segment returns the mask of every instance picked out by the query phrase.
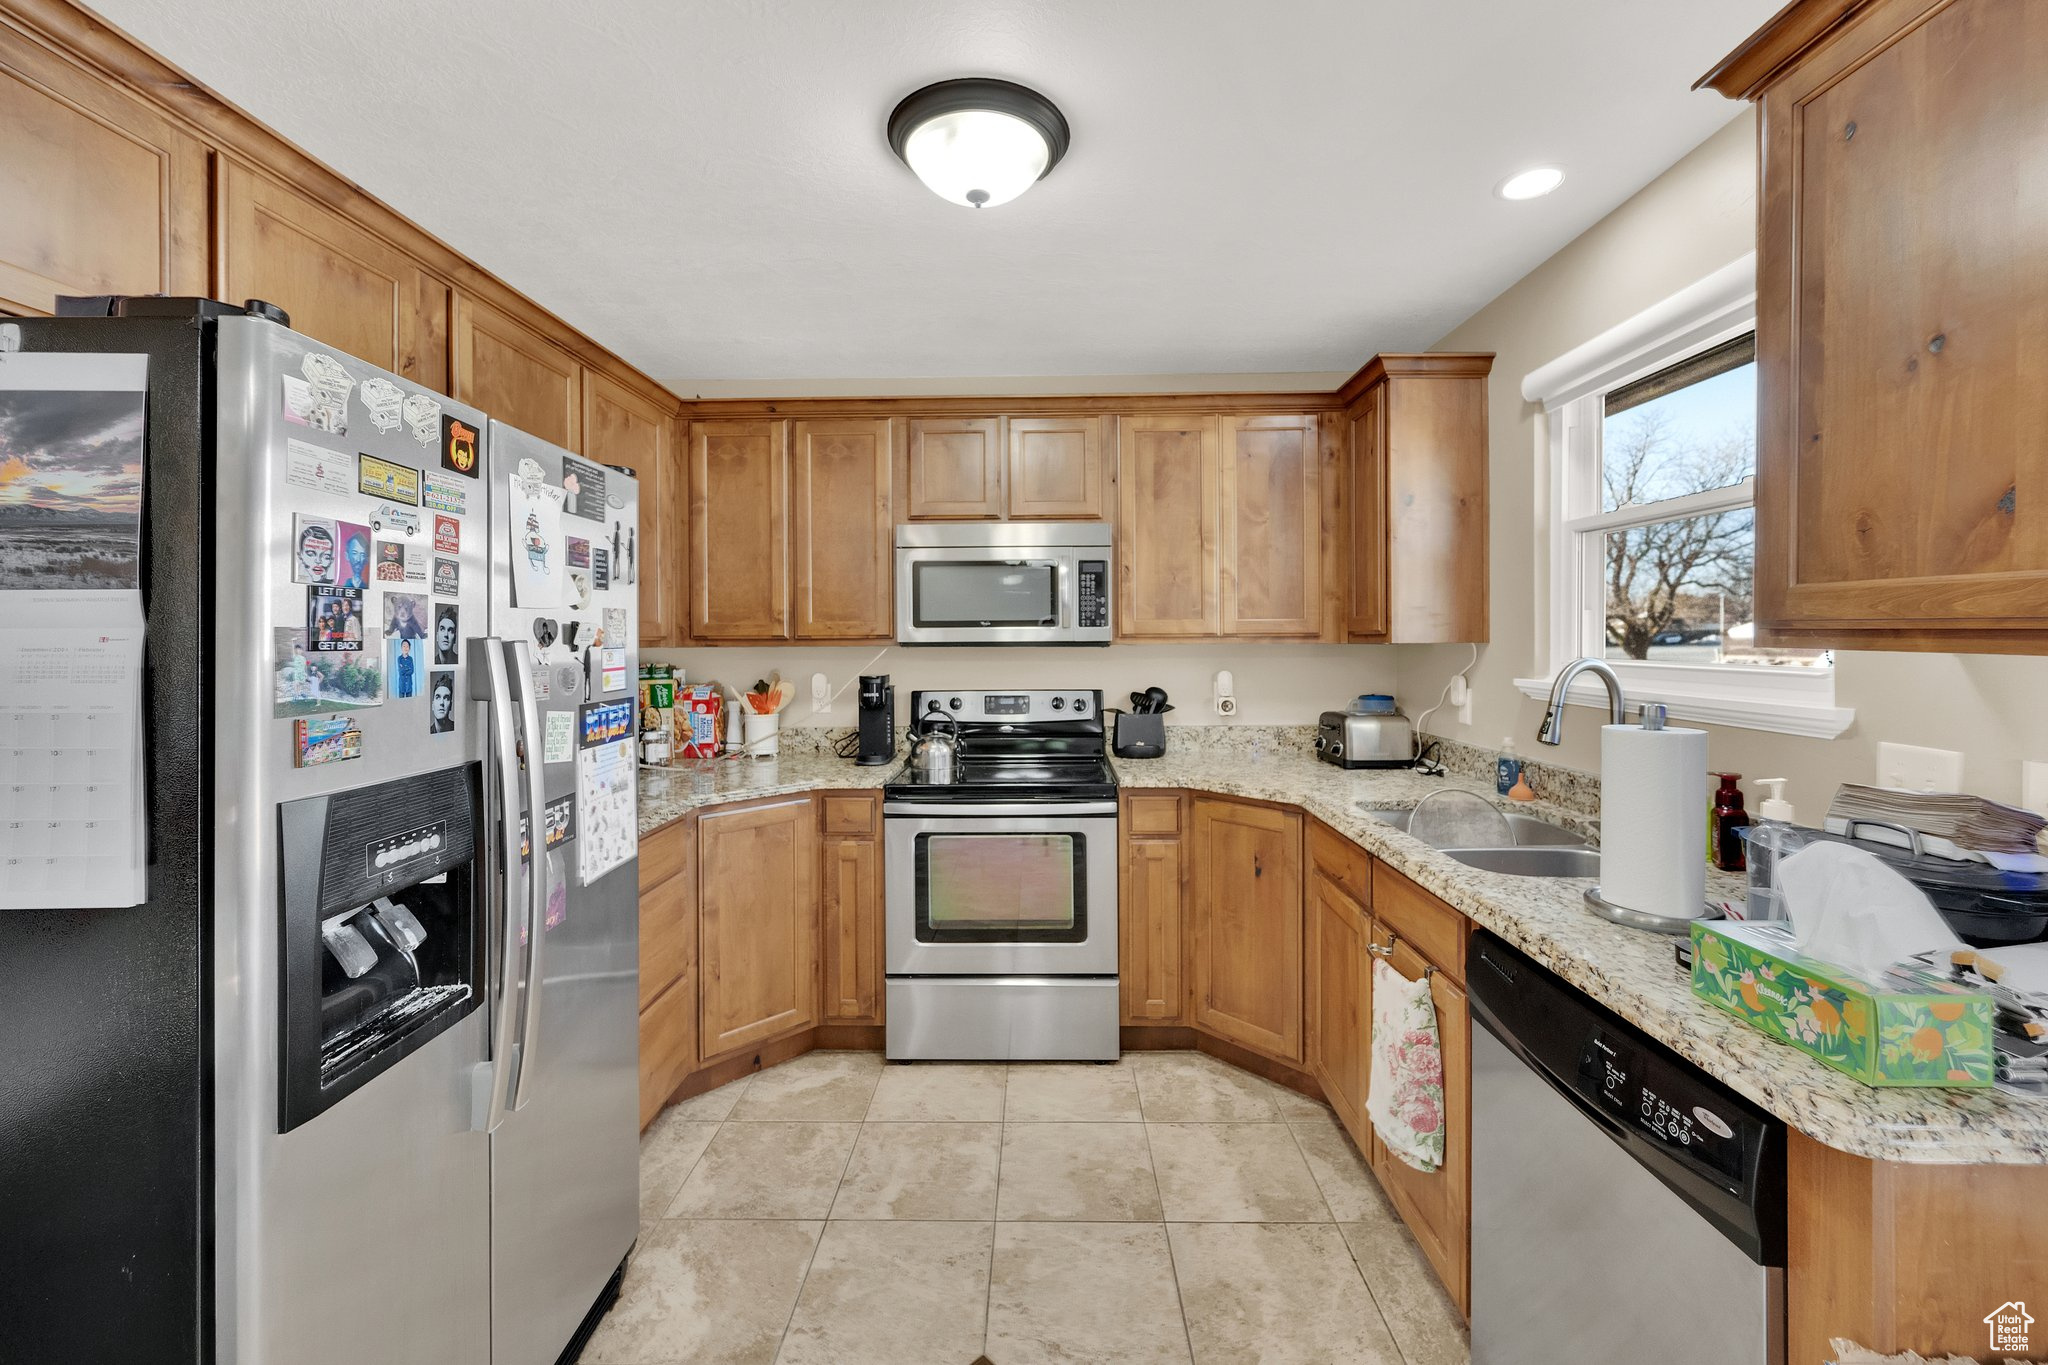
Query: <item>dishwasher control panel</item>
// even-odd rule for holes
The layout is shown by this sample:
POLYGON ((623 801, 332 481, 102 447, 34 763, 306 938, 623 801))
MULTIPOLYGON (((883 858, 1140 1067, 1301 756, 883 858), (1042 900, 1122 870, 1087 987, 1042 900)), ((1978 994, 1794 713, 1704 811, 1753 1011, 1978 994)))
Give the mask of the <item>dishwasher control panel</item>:
POLYGON ((1598 1028, 1586 1038, 1580 1058, 1579 1079, 1583 1087, 1609 1112, 1655 1142, 1688 1158, 1688 1163, 1730 1192, 1740 1191, 1751 1167, 1750 1149, 1759 1135, 1743 1131, 1747 1120, 1741 1116, 1722 1117, 1712 1095, 1664 1058, 1611 1031, 1598 1028))

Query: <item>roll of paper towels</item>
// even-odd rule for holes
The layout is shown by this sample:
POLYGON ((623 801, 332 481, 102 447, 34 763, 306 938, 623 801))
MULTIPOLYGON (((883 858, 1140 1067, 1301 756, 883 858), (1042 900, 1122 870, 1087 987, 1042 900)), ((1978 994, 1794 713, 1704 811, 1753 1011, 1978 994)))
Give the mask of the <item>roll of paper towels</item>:
POLYGON ((1628 725, 1606 725, 1601 732, 1601 896, 1611 904, 1681 920, 1701 917, 1705 902, 1705 832, 1708 807, 1708 748, 1706 731, 1686 728, 1647 729, 1628 725))

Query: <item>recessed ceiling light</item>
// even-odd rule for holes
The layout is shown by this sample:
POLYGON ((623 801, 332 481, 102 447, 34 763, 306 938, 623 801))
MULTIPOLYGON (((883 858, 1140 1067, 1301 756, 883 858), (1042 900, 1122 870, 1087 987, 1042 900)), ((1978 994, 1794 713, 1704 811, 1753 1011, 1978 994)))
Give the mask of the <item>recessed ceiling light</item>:
POLYGON ((1043 96, 1021 85, 995 79, 967 78, 936 83, 908 95, 891 113, 886 130, 891 147, 930 189, 951 202, 977 208, 1005 203, 1025 192, 1063 157, 1070 143, 1070 128, 1060 111, 1043 96))
POLYGON ((1565 177, 1561 169, 1549 166, 1540 166, 1524 170, 1508 177, 1496 187, 1497 196, 1512 201, 1527 200, 1547 195, 1559 187, 1565 177))

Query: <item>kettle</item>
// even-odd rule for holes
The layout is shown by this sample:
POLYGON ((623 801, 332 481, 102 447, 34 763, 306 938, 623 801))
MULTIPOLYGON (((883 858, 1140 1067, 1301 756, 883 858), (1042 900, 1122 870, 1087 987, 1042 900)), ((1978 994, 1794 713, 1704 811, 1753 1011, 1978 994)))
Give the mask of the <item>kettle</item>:
POLYGON ((911 747, 910 763, 913 776, 928 783, 949 783, 954 780, 961 748, 961 741, 958 724, 953 718, 934 712, 920 718, 917 736, 911 747))

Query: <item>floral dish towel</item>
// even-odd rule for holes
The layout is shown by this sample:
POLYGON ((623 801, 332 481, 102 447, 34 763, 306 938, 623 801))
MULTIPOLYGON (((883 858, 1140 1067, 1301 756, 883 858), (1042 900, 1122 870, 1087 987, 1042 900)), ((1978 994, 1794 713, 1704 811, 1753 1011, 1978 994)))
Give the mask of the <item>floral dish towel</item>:
POLYGON ((1409 980, 1377 958, 1373 963, 1371 1058, 1367 1107, 1373 1126, 1391 1151, 1412 1167, 1427 1172, 1436 1171, 1443 1163, 1445 1140, 1443 1069, 1437 1021, 1428 979, 1409 980))

